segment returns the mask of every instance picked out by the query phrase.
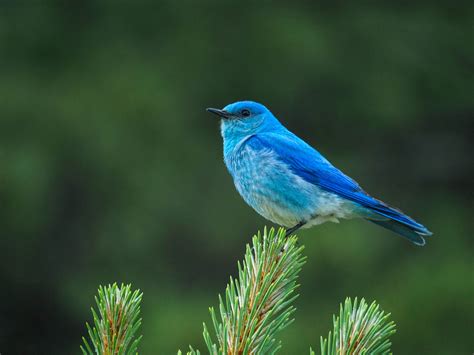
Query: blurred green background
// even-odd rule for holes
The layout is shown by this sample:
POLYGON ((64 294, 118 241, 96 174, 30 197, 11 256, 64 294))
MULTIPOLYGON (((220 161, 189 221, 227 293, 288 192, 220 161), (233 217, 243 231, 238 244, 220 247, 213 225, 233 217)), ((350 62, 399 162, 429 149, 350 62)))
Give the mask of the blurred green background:
POLYGON ((473 352, 474 294, 472 229, 474 106, 472 3, 403 2, 368 5, 342 2, 216 2, 169 1, 152 2, 40 1, 2 1, 0 7, 0 352, 4 354, 77 354, 97 286, 115 281, 129 283, 144 292, 142 354, 173 353, 190 345, 203 349, 202 321, 209 322, 208 306, 215 305, 253 233, 268 224, 240 199, 223 163, 218 120, 203 109, 210 106, 221 107, 236 100, 251 99, 265 103, 290 129, 313 145, 372 194, 396 206, 422 222, 436 234, 420 249, 387 231, 361 220, 324 225, 299 233, 308 261, 303 270, 295 323, 282 334, 284 354, 305 354, 330 328, 332 315, 347 295, 376 299, 398 324, 398 332, 393 338, 393 351, 399 354, 467 354, 473 352))

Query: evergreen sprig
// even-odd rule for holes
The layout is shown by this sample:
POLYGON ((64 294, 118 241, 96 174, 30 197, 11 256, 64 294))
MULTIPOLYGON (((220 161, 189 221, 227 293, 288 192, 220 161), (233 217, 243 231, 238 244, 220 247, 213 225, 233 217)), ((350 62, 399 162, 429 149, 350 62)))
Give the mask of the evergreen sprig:
MULTIPOLYGON (((285 229, 274 230, 265 228, 264 232, 253 237, 251 246, 247 244, 244 260, 238 263, 238 278, 231 277, 226 289, 224 298, 219 295, 219 313, 210 308, 214 332, 213 337, 204 323, 203 336, 210 355, 234 355, 275 354, 281 347, 281 342, 276 337, 277 333, 293 322, 292 315, 295 310, 293 303, 298 296, 296 292, 298 275, 305 261, 302 246, 298 246, 296 236, 285 237, 285 229)), ((139 290, 132 291, 130 285, 120 285, 99 286, 98 294, 95 298, 99 312, 92 309, 94 324, 92 328, 86 323, 90 340, 83 338, 82 355, 136 355, 138 344, 142 337, 136 337, 137 331, 141 324, 140 309, 142 294, 139 290)), ((385 314, 374 301, 368 306, 364 299, 351 301, 348 297, 343 305, 340 305, 339 317, 333 316, 333 329, 325 339, 321 337, 321 355, 349 355, 390 354, 391 343, 389 338, 396 332, 394 322, 389 320, 390 314, 385 314)), ((200 355, 200 351, 190 348, 186 355, 200 355)), ((310 355, 315 355, 314 351, 310 348, 310 355)))
POLYGON ((213 340, 205 323, 203 333, 204 339, 210 354, 273 354, 281 347, 280 342, 276 338, 276 334, 292 322, 291 316, 295 310, 292 303, 299 296, 295 293, 297 277, 306 258, 302 254, 303 247, 297 245, 296 235, 285 239, 285 229, 280 229, 276 234, 273 228, 268 233, 266 228, 262 236, 260 233, 253 237, 252 246, 247 245, 244 261, 238 264, 238 280, 231 277, 226 289, 224 300, 219 294, 219 315, 210 307, 210 311, 217 342, 213 340))
MULTIPOLYGON (((340 313, 338 317, 333 316, 333 330, 326 339, 321 338, 321 355, 345 355, 382 354, 390 354, 391 343, 389 339, 396 331, 396 327, 394 322, 389 320, 390 314, 386 314, 381 310, 376 302, 372 302, 369 307, 363 298, 358 302, 357 298, 352 302, 350 298, 346 298, 344 305, 340 304, 340 313)), ((312 349, 309 354, 314 355, 312 349)))
POLYGON ((142 294, 139 290, 131 291, 131 285, 122 285, 119 287, 114 283, 113 285, 103 286, 99 286, 98 295, 95 299, 98 309, 98 313, 91 307, 94 321, 94 327, 92 328, 86 323, 90 342, 83 337, 84 346, 80 346, 84 355, 92 355, 96 354, 105 355, 133 355, 137 354, 137 347, 142 336, 136 337, 137 331, 141 324, 140 311, 140 305, 142 298, 142 294))

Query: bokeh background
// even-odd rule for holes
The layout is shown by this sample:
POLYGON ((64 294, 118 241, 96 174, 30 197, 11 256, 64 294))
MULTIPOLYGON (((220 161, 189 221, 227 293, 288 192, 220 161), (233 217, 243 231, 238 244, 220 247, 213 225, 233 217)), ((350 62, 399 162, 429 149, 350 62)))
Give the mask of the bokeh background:
POLYGON ((399 2, 368 5, 352 2, 226 2, 163 1, 159 2, 33 1, 1 1, 0 8, 0 352, 4 354, 77 354, 98 285, 116 281, 130 283, 144 292, 141 353, 166 355, 191 344, 203 350, 202 321, 209 322, 208 306, 215 305, 253 233, 268 223, 242 202, 224 166, 218 120, 203 109, 210 106, 221 107, 236 100, 251 99, 265 103, 292 130, 313 145, 372 194, 400 208, 429 227, 436 235, 421 249, 372 224, 356 221, 324 225, 299 233, 308 261, 303 270, 295 323, 281 335, 284 354, 303 354, 330 330, 332 315, 347 295, 376 299, 398 324, 398 332, 393 338, 393 351, 399 354, 467 354, 473 351, 474 298, 472 241, 473 213, 473 50, 472 3, 399 2))

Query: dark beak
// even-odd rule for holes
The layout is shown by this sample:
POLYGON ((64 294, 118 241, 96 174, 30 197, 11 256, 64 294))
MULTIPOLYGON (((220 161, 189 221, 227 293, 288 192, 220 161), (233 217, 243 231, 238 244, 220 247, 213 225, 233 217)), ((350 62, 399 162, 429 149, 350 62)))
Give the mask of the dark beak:
POLYGON ((224 110, 213 108, 207 108, 206 110, 209 112, 226 119, 231 118, 232 114, 224 110))

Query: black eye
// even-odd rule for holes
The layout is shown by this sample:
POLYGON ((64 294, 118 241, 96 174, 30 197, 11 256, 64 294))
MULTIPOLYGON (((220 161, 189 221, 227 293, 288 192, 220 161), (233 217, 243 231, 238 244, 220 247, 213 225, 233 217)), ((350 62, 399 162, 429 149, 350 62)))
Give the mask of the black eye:
POLYGON ((250 116, 250 111, 248 109, 244 109, 241 111, 241 115, 244 117, 246 117, 250 116))

